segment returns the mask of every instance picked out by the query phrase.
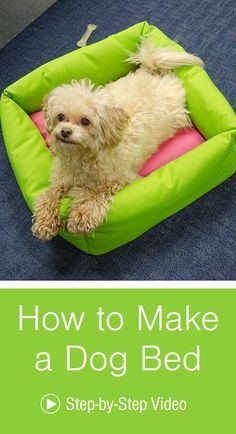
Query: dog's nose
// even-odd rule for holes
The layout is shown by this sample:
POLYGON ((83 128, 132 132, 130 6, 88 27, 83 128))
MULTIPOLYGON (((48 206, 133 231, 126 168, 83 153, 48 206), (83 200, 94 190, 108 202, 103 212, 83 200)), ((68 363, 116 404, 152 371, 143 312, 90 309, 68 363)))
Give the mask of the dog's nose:
POLYGON ((72 134, 72 130, 68 128, 63 128, 61 131, 61 135, 63 138, 67 138, 72 134))

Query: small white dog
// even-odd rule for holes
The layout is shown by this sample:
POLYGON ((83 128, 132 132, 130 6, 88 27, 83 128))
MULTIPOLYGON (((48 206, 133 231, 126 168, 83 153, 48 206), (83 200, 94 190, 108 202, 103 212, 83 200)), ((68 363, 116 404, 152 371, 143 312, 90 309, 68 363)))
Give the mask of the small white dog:
POLYGON ((32 232, 41 240, 48 240, 53 238, 63 226, 59 213, 60 200, 66 196, 72 197, 73 201, 68 217, 67 230, 73 234, 92 233, 105 219, 115 192, 138 179, 138 172, 143 164, 162 142, 176 134, 178 130, 189 127, 191 123, 186 105, 186 93, 181 81, 171 70, 177 67, 192 64, 203 65, 201 59, 188 53, 153 47, 150 40, 143 39, 137 52, 130 55, 126 60, 141 67, 116 81, 110 83, 103 87, 97 87, 88 80, 72 81, 71 85, 62 85, 53 90, 44 100, 44 110, 46 125, 56 152, 53 162, 50 187, 39 196, 35 204, 32 232))

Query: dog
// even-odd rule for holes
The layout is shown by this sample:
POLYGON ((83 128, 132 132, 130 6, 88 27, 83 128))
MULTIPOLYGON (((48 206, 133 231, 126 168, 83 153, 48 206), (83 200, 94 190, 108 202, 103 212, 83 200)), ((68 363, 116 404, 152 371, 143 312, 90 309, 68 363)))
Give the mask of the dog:
POLYGON ((59 207, 62 197, 69 196, 73 200, 68 214, 67 229, 72 234, 88 234, 93 232, 106 218, 115 193, 139 178, 138 172, 144 163, 162 142, 174 136, 177 131, 192 126, 186 104, 186 93, 181 81, 174 73, 175 68, 187 65, 198 65, 203 67, 203 62, 199 57, 185 52, 174 51, 169 48, 159 48, 154 46, 149 39, 142 39, 135 53, 130 53, 126 61, 137 66, 136 70, 119 79, 104 86, 96 86, 89 80, 73 81, 69 84, 62 84, 45 97, 43 106, 46 128, 50 136, 56 155, 53 161, 50 186, 40 194, 35 203, 34 209, 32 233, 41 240, 49 240, 56 236, 64 224, 59 214, 59 207))

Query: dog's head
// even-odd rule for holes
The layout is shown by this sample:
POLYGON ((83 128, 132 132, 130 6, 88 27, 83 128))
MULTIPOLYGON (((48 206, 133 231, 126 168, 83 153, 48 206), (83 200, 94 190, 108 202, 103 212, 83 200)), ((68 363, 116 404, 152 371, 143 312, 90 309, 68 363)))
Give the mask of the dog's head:
POLYGON ((43 110, 46 123, 46 128, 51 137, 53 142, 63 147, 68 147, 71 145, 82 147, 93 153, 98 151, 100 147, 110 146, 116 146, 121 139, 127 120, 127 115, 120 109, 114 107, 112 98, 105 88, 100 87, 96 88, 89 80, 82 80, 79 82, 73 80, 70 85, 62 85, 54 89, 44 100, 43 110))

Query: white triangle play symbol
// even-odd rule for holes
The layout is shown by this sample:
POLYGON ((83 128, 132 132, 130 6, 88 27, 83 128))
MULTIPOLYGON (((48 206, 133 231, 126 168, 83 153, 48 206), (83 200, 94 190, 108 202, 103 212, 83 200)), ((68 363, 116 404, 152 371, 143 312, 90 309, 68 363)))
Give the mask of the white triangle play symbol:
POLYGON ((46 401, 46 409, 49 410, 57 405, 56 403, 51 400, 47 398, 46 401))

